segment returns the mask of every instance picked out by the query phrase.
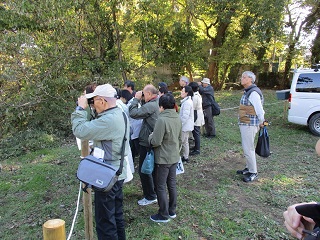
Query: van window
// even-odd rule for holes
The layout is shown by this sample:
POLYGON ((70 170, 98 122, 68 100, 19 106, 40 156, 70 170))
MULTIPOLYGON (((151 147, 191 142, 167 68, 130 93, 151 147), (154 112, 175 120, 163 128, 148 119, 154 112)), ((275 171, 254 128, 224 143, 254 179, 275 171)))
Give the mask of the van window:
POLYGON ((320 72, 319 74, 315 73, 306 73, 304 74, 300 74, 298 78, 296 88, 296 92, 306 92, 319 93, 320 91, 320 72))

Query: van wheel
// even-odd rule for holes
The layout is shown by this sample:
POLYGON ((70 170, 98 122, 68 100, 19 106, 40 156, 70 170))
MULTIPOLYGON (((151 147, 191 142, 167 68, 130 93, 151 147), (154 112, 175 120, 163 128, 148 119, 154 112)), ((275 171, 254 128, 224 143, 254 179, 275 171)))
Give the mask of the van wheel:
POLYGON ((312 133, 317 136, 320 136, 320 113, 318 113, 314 115, 310 118, 309 124, 309 128, 312 133))

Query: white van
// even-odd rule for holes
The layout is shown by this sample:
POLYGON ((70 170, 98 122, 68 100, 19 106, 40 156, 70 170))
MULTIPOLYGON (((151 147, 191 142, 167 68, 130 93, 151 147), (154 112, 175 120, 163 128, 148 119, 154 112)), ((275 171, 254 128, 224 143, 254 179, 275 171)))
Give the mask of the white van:
POLYGON ((304 125, 308 126, 311 132, 316 135, 320 137, 320 72, 316 69, 298 69, 294 71, 294 73, 290 90, 288 112, 288 121, 297 124, 304 125))

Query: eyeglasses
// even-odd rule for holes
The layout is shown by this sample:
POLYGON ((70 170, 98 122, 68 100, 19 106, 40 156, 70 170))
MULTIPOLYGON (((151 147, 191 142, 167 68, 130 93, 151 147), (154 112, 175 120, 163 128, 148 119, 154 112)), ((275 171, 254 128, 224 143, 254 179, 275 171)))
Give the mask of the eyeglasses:
POLYGON ((97 99, 92 98, 92 103, 93 105, 95 101, 102 100, 106 102, 107 102, 107 100, 103 98, 99 97, 101 98, 95 98, 97 99))

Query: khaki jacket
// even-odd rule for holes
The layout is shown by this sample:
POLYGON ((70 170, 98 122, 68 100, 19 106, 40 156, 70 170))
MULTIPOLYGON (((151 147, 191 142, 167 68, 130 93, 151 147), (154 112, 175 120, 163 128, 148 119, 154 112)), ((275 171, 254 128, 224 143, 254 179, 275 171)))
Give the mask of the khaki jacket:
POLYGON ((167 109, 159 114, 159 117, 155 125, 153 135, 152 133, 149 137, 150 144, 154 147, 155 159, 155 163, 160 164, 173 164, 178 162, 180 157, 181 135, 182 124, 178 114, 176 113, 175 109, 167 109))

